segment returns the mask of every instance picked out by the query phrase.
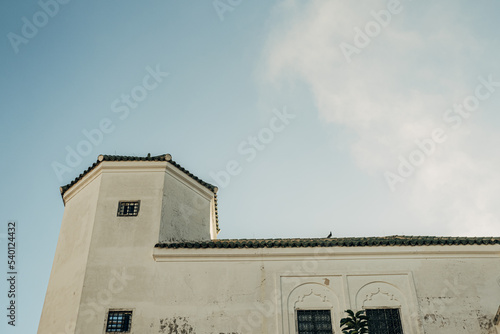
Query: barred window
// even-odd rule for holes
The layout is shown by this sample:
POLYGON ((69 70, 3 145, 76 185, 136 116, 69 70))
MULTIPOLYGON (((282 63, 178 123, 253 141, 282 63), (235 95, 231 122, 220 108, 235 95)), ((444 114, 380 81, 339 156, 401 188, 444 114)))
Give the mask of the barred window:
POLYGON ((132 311, 114 311, 110 310, 108 313, 108 316, 106 328, 106 332, 130 332, 131 325, 132 311))
POLYGON ((298 332, 300 334, 333 334, 332 327, 331 315, 330 310, 297 310, 298 332))
POLYGON ((117 215, 120 216, 137 216, 139 211, 140 201, 120 201, 118 206, 118 210, 117 215))
POLYGON ((366 314, 368 318, 369 328, 370 334, 403 334, 402 326, 401 321, 399 309, 395 308, 396 309, 366 309, 366 314))

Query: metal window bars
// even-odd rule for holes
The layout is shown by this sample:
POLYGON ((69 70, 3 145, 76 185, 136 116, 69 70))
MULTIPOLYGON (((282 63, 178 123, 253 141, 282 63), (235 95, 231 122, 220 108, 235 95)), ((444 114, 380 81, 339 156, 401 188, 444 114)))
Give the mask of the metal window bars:
POLYGON ((330 310, 297 310, 297 314, 298 334, 333 334, 332 327, 331 314, 330 310))
POLYGON ((108 317, 106 329, 106 332, 130 332, 131 324, 132 311, 108 311, 108 317))
POLYGON ((120 201, 118 206, 118 210, 117 215, 120 216, 137 216, 139 211, 140 203, 140 201, 120 201))
POLYGON ((366 314, 369 320, 369 330, 370 334, 403 334, 402 326, 399 309, 395 308, 388 308, 384 309, 366 309, 366 314))

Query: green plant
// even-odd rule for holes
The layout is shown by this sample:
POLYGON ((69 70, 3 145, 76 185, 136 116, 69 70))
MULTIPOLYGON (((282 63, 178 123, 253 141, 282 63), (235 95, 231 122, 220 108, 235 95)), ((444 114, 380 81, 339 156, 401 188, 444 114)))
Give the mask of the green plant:
POLYGON ((340 324, 342 331, 342 333, 347 334, 368 334, 368 318, 366 315, 364 310, 359 311, 355 313, 351 310, 344 311, 348 314, 348 316, 340 320, 340 324))

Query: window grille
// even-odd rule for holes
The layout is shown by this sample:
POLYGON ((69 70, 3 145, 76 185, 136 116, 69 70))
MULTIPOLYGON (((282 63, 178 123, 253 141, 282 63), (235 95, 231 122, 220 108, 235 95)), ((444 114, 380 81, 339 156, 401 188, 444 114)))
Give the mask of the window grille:
POLYGON ((399 309, 367 309, 366 312, 369 322, 369 330, 370 334, 403 334, 402 326, 401 321, 399 309))
POLYGON ((107 324, 106 328, 106 332, 130 332, 131 324, 132 311, 109 311, 108 314, 107 324))
POLYGON ((139 211, 139 209, 140 201, 120 201, 118 207, 118 211, 117 215, 120 216, 137 216, 139 211))
POLYGON ((331 315, 330 310, 297 310, 298 332, 300 334, 333 334, 332 327, 331 315))

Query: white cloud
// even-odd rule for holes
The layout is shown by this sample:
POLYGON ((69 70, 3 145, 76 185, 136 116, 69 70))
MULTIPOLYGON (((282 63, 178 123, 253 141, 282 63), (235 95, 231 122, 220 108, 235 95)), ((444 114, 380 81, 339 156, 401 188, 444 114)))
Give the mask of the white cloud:
MULTIPOLYGON (((406 1, 401 1, 402 11, 398 14, 393 14, 390 23, 348 62, 339 46, 343 42, 354 45, 354 27, 364 28, 367 22, 374 21, 371 11, 377 12, 387 8, 387 1, 356 2, 318 0, 307 2, 285 1, 277 7, 276 29, 271 33, 266 51, 266 79, 273 85, 282 87, 284 82, 304 81, 310 88, 320 119, 346 128, 356 134, 349 148, 358 165, 367 172, 379 176, 388 170, 395 172, 398 166, 398 155, 406 156, 417 147, 414 141, 429 137, 435 128, 444 128, 447 138, 412 176, 396 187, 405 189, 400 192, 409 214, 427 226, 441 226, 429 233, 478 235, 499 234, 499 211, 495 202, 499 198, 500 188, 498 173, 500 161, 491 154, 491 143, 500 141, 498 135, 476 126, 475 115, 464 121, 458 130, 454 130, 442 120, 444 111, 474 92, 478 75, 487 76, 477 64, 488 60, 483 56, 484 45, 461 20, 459 5, 453 2, 424 5, 406 1)), ((481 112, 491 112, 491 104, 484 100, 480 107, 481 112)))

